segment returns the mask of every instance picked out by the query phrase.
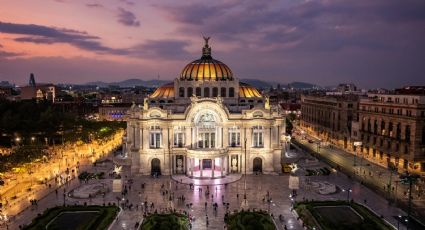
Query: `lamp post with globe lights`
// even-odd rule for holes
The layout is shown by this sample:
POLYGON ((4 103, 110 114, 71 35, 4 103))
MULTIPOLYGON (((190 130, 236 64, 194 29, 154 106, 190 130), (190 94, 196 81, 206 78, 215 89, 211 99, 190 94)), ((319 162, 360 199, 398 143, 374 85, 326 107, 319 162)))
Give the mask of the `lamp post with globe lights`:
MULTIPOLYGON (((356 147, 355 153, 353 157, 353 166, 356 166, 357 149, 361 147, 363 143, 361 141, 357 141, 352 144, 356 147)), ((362 167, 363 154, 361 152, 360 156, 360 160, 359 175, 361 175, 362 167)))
POLYGON ((347 202, 349 202, 349 197, 351 192, 352 194, 352 189, 350 188, 346 189, 342 189, 342 192, 347 192, 347 202))
POLYGON ((281 159, 281 163, 284 163, 284 154, 287 154, 288 153, 290 149, 290 145, 291 137, 288 133, 287 135, 282 135, 281 141, 285 143, 285 145, 284 152, 282 152, 281 159))
POLYGON ((247 210, 249 207, 247 199, 246 188, 246 176, 247 176, 246 172, 247 156, 247 139, 246 137, 244 141, 245 149, 245 153, 244 172, 244 196, 243 200, 241 204, 241 208, 245 210, 247 210))

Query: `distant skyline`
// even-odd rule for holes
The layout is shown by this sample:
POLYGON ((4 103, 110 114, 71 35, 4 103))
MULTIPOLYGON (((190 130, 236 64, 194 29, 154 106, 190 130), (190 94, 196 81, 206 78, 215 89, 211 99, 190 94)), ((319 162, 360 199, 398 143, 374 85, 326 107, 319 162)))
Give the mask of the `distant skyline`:
POLYGON ((302 0, 241 1, 237 0, 219 1, 169 1, 148 0, 144 1, 120 0, 3 0, 0 9, 0 81, 8 81, 21 85, 27 83, 31 72, 35 74, 37 82, 70 83, 84 83, 94 81, 114 82, 134 78, 146 80, 155 79, 160 75, 161 80, 174 80, 188 62, 200 58, 203 44, 202 35, 211 36, 212 56, 227 64, 238 78, 247 78, 286 83, 295 81, 312 83, 324 86, 342 83, 353 83, 362 88, 394 88, 406 85, 425 85, 425 0, 378 0, 368 1, 302 0))

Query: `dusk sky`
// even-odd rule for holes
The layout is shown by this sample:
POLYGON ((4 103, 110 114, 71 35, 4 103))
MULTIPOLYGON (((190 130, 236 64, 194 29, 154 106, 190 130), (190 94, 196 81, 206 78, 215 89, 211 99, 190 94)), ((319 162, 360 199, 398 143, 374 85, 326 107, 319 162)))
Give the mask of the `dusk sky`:
POLYGON ((171 80, 177 77, 184 66, 192 60, 200 58, 203 44, 202 36, 211 36, 212 56, 228 65, 238 78, 252 78, 286 83, 297 81, 315 83, 323 86, 346 82, 354 83, 361 87, 370 88, 380 87, 391 88, 407 85, 425 85, 425 0, 325 0, 227 1, 92 0, 0 0, 0 79, 19 84, 27 84, 30 72, 35 73, 37 82, 70 83, 82 83, 98 80, 108 82, 125 80, 131 78, 156 79, 158 74, 162 80, 171 80))

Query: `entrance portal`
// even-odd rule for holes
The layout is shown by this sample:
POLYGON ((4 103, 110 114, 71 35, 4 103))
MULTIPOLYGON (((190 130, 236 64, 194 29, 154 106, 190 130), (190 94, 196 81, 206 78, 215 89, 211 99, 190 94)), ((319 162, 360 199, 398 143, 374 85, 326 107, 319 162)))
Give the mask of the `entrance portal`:
POLYGON ((161 175, 160 162, 161 161, 157 158, 153 158, 155 159, 152 159, 151 164, 151 175, 155 175, 156 176, 161 175))
POLYGON ((261 173, 262 171, 262 159, 258 157, 256 157, 255 159, 254 157, 253 164, 253 172, 256 173, 261 173))
POLYGON ((203 165, 203 169, 212 169, 212 160, 210 159, 203 159, 202 161, 203 165))

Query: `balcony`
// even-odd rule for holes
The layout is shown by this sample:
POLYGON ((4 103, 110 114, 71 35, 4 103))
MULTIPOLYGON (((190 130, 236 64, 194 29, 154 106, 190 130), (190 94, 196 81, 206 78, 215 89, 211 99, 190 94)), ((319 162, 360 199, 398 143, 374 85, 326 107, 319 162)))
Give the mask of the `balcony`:
POLYGON ((214 149, 188 149, 187 151, 187 155, 188 157, 203 158, 212 158, 226 156, 228 153, 229 149, 227 148, 216 148, 214 149))

